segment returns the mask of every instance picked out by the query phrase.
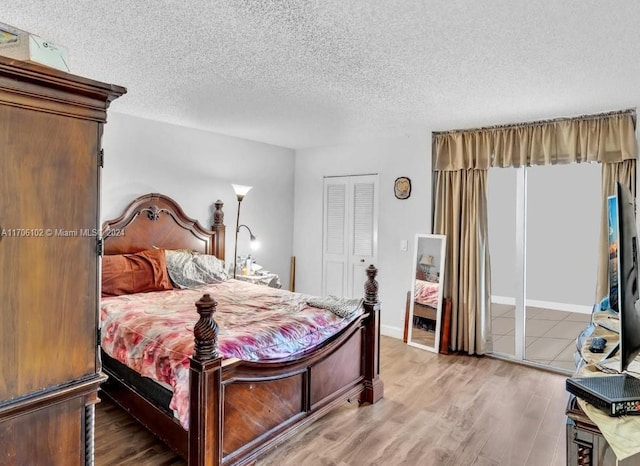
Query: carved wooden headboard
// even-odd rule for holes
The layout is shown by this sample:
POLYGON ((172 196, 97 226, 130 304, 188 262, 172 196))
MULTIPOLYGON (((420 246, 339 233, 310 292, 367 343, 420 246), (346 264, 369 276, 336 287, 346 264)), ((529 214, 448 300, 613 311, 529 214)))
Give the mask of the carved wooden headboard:
POLYGON ((119 218, 103 222, 102 230, 104 249, 104 254, 117 254, 137 252, 151 248, 176 249, 187 249, 216 256, 224 260, 225 250, 225 227, 221 201, 216 201, 212 230, 205 229, 195 220, 187 216, 176 202, 170 198, 161 194, 151 193, 139 197, 130 204, 119 218))

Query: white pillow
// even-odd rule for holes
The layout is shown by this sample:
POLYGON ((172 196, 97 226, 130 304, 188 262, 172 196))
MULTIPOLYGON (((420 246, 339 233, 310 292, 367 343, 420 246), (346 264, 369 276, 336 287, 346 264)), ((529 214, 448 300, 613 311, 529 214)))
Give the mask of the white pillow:
POLYGON ((202 254, 196 252, 185 250, 165 250, 166 263, 169 276, 174 284, 179 288, 187 288, 209 284, 222 282, 228 279, 228 275, 223 261, 212 255, 202 254))

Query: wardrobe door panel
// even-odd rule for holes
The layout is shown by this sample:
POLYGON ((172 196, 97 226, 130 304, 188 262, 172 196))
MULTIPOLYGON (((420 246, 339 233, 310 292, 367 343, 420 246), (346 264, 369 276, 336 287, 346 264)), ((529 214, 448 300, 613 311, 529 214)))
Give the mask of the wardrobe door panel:
POLYGON ((84 400, 80 398, 75 398, 65 402, 52 405, 46 409, 39 409, 8 420, 0 424, 0 444, 2 448, 0 452, 0 465, 52 465, 69 466, 85 464, 84 437, 84 400))
POLYGON ((96 233, 98 226, 98 122, 0 104, 0 172, 3 181, 0 185, 0 291, 2 298, 2 316, 0 329, 0 401, 35 392, 95 373, 97 274, 96 233))

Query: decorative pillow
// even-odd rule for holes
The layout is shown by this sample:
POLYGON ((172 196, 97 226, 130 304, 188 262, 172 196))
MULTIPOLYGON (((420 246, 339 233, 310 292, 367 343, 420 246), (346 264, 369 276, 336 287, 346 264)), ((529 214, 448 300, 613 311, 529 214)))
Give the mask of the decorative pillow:
POLYGON ((102 296, 116 296, 126 294, 155 291, 172 290, 172 285, 167 272, 165 255, 163 250, 146 250, 137 253, 117 255, 105 255, 102 259, 102 296))
POLYGON ((180 288, 186 288, 208 284, 223 282, 229 278, 223 261, 212 255, 202 254, 196 252, 183 250, 165 250, 166 261, 168 273, 174 285, 180 288))

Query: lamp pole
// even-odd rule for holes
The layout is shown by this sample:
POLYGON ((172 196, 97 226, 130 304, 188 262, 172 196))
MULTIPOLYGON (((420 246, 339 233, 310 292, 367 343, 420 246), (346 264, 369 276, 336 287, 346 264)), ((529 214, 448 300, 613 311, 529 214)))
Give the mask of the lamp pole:
POLYGON ((244 197, 252 188, 251 186, 248 186, 232 184, 233 189, 236 194, 238 202, 235 237, 234 246, 233 271, 233 278, 236 278, 237 262, 237 249, 238 235, 240 227, 239 223, 241 203, 244 197))
POLYGON ((238 195, 238 201, 237 216, 235 234, 234 248, 233 265, 234 263, 233 270, 233 278, 236 279, 236 272, 238 264, 237 263, 237 248, 239 228, 240 209, 241 205, 242 198, 238 195))

